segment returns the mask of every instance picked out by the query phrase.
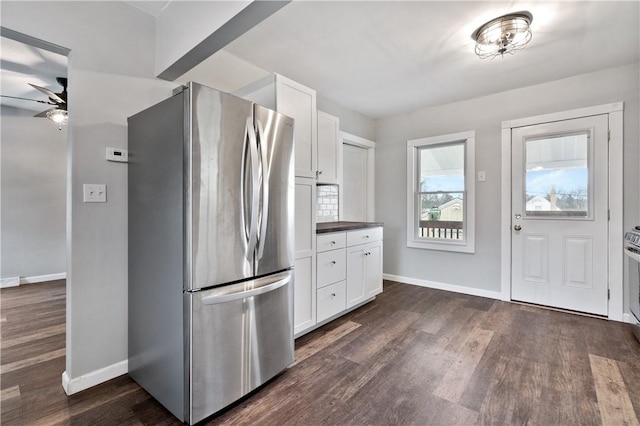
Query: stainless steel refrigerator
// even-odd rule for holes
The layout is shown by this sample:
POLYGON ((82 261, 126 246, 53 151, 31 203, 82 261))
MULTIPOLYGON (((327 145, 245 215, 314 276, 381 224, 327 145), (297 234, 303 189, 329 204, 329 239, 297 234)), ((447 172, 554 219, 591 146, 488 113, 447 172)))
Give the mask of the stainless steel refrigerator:
POLYGON ((179 93, 129 118, 128 123, 129 152, 128 181, 129 242, 128 247, 129 293, 128 367, 130 376, 142 386, 180 420, 193 424, 213 414, 270 380, 293 362, 293 212, 294 208, 293 147, 293 119, 234 96, 194 83, 188 83, 179 93))

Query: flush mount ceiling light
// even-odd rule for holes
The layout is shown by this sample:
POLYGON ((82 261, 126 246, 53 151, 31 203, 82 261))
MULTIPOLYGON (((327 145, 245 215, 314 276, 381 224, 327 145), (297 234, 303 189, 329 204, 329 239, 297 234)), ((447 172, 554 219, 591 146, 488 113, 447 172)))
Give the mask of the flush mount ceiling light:
POLYGON ((532 36, 530 25, 533 19, 532 14, 527 11, 521 11, 504 15, 494 19, 482 25, 472 33, 471 38, 476 42, 475 51, 478 56, 483 59, 491 58, 508 53, 513 54, 515 50, 521 49, 531 40, 532 36))

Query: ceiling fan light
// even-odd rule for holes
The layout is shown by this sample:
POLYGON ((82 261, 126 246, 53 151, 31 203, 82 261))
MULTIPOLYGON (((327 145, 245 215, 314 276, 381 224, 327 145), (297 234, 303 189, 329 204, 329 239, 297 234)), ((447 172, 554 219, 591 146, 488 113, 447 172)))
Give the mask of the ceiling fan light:
POLYGON ((68 113, 66 110, 58 109, 54 109, 49 111, 48 111, 46 115, 48 119, 52 121, 60 126, 65 125, 68 123, 68 113))
POLYGON ((507 53, 512 54, 517 50, 522 49, 531 40, 532 36, 530 25, 533 19, 532 14, 527 11, 521 11, 498 17, 478 27, 471 35, 472 39, 476 42, 475 51, 478 56, 483 59, 490 58, 507 53))

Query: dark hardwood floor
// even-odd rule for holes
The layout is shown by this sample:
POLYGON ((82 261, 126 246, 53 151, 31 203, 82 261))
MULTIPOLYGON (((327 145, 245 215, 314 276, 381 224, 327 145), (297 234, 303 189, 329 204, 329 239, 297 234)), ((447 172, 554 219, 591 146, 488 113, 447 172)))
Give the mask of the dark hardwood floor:
MULTIPOLYGON (((253 395, 210 420, 207 424, 326 425, 410 425, 532 424, 541 425, 637 425, 640 408, 640 346, 626 324, 385 281, 384 292, 376 300, 296 341, 296 364, 253 395)), ((173 425, 179 422, 126 375, 67 398, 61 386, 61 375, 65 368, 65 281, 1 289, 0 315, 1 337, 1 421, 3 425, 67 424, 78 425, 173 425)))

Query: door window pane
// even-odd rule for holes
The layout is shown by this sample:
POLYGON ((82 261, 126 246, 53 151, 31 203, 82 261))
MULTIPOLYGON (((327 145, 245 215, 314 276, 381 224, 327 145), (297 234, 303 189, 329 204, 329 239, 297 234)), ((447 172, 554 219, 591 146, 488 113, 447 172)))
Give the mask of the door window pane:
POLYGON ((526 173, 525 178, 526 216, 561 216, 584 217, 589 216, 589 200, 590 196, 589 173, 589 131, 579 133, 527 139, 525 143, 525 161, 526 173))

